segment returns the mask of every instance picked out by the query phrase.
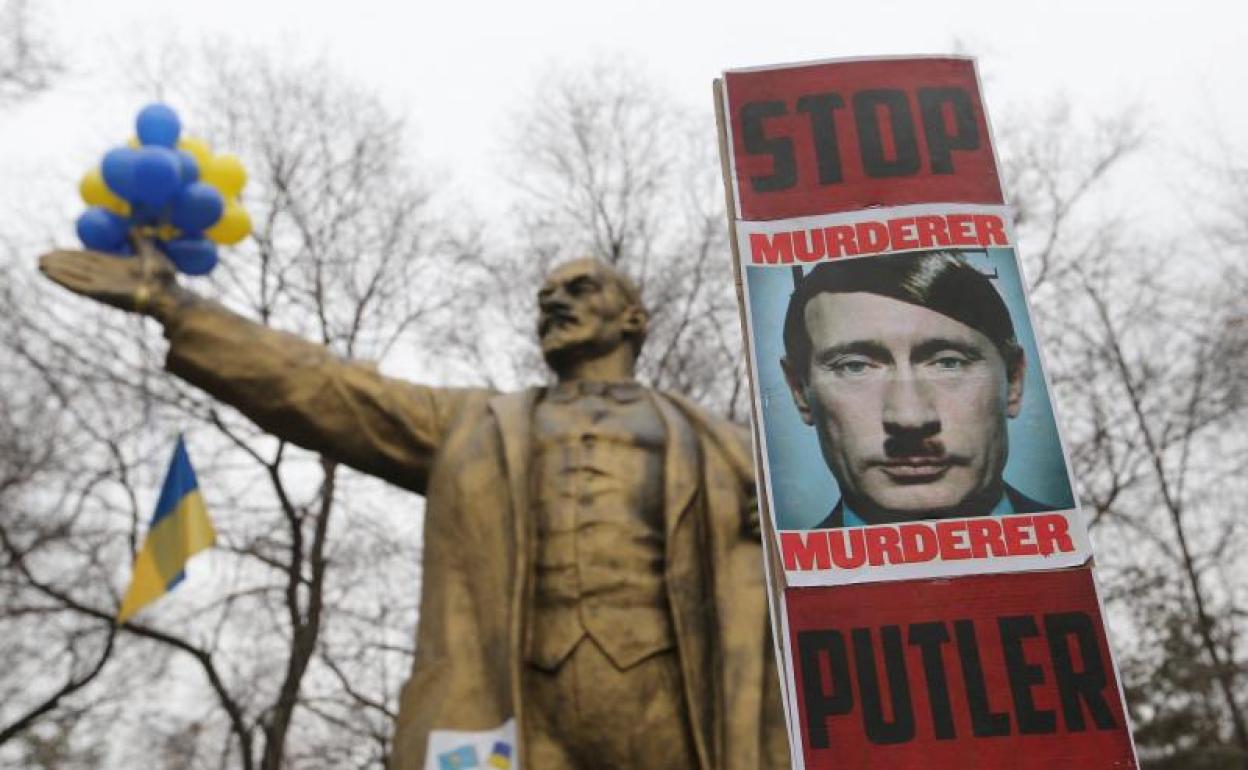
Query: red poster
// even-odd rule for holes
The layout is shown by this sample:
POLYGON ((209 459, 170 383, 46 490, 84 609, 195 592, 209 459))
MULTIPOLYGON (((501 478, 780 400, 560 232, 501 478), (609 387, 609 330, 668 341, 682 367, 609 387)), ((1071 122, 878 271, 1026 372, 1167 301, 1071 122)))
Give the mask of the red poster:
POLYGON ((1119 689, 1090 567, 1066 570, 785 590, 791 667, 789 689, 794 701, 802 764, 809 770, 1003 768, 1014 770, 1061 768, 1136 768, 1119 689))
POLYGON ((924 203, 1002 204, 1003 200, 992 145, 972 59, 933 57, 830 62, 724 73, 738 219, 769 220, 868 208, 924 203))

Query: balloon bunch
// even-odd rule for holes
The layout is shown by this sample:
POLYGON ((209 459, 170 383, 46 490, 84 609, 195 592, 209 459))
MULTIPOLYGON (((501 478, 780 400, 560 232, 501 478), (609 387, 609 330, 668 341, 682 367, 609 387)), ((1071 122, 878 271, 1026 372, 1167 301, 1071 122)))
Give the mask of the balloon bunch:
POLYGON ((82 198, 91 207, 77 220, 77 232, 85 248, 125 255, 134 253, 127 237, 132 232, 153 240, 182 273, 204 275, 217 265, 217 244, 234 245, 251 233, 251 220, 237 199, 246 181, 246 173, 238 157, 228 154, 214 155, 205 140, 181 136, 181 122, 172 108, 155 102, 141 109, 136 119, 137 139, 106 153, 100 165, 87 172, 78 187, 82 198))

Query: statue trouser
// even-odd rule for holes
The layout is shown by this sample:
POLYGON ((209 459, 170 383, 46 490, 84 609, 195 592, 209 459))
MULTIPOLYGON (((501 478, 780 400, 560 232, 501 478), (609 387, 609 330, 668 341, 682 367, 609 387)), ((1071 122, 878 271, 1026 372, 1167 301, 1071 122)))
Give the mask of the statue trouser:
POLYGON ((525 715, 521 733, 528 765, 525 770, 686 770, 697 767, 687 712, 682 695, 682 680, 676 650, 669 650, 651 656, 622 671, 611 661, 593 639, 586 636, 555 672, 528 665, 525 674, 525 715))

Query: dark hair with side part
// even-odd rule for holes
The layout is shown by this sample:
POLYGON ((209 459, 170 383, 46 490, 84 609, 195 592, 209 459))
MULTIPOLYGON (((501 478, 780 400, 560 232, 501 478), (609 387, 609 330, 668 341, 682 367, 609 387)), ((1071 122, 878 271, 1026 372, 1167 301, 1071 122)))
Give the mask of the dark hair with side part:
POLYGON ((820 264, 801 280, 791 296, 785 319, 783 332, 785 353, 790 369, 804 381, 808 380, 812 343, 805 321, 805 309, 811 298, 824 293, 869 293, 920 306, 949 317, 985 335, 1000 352, 1010 374, 1023 357, 1007 307, 988 277, 967 262, 960 254, 950 251, 926 251, 875 257, 862 257, 820 264))

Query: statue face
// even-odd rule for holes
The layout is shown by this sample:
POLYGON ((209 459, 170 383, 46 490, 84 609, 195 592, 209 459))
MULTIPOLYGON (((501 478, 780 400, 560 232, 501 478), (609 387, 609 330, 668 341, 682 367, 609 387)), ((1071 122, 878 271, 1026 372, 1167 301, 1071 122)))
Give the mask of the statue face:
POLYGON ((560 266, 549 275, 538 293, 539 314, 537 331, 544 357, 552 368, 558 369, 568 361, 599 356, 612 351, 621 344, 631 344, 629 338, 641 331, 645 324, 644 312, 630 302, 606 267, 595 260, 583 259, 560 266))

